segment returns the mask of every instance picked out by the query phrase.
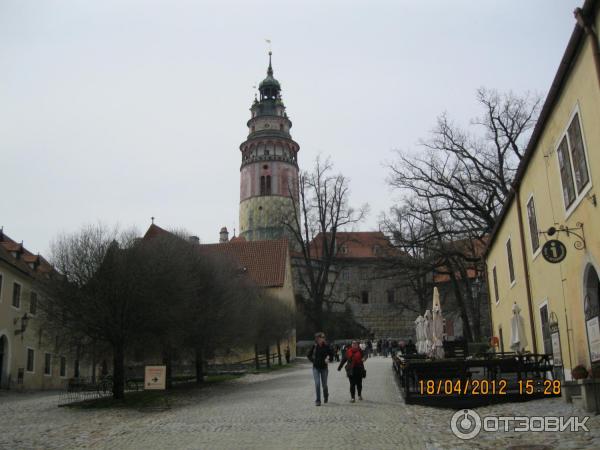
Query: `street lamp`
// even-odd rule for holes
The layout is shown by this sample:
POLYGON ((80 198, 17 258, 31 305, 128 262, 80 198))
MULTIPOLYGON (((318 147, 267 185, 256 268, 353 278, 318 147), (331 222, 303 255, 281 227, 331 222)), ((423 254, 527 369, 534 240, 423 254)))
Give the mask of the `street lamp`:
POLYGON ((30 318, 26 312, 21 318, 16 318, 12 321, 15 326, 20 319, 21 322, 20 329, 15 330, 14 333, 15 335, 24 334, 27 328, 30 318))

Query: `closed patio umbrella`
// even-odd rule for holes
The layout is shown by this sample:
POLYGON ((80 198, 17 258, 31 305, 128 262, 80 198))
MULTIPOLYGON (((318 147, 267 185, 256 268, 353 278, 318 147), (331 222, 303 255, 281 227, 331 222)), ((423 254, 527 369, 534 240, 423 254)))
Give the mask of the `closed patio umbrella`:
POLYGON ((443 341, 444 320, 442 314, 439 292, 436 286, 434 287, 433 298, 433 307, 432 330, 432 356, 436 358, 444 358, 443 341))
POLYGON ((424 337, 423 323, 424 319, 420 314, 416 319, 415 321, 416 343, 417 353, 420 354, 424 353, 423 349, 424 337))
POLYGON ((513 315, 511 319, 511 342, 510 346, 512 350, 520 353, 525 350, 525 348, 528 344, 525 329, 524 320, 520 314, 521 308, 514 302, 512 309, 513 315))
POLYGON ((430 310, 426 310, 424 317, 424 353, 431 355, 432 351, 433 339, 433 324, 432 315, 430 310))

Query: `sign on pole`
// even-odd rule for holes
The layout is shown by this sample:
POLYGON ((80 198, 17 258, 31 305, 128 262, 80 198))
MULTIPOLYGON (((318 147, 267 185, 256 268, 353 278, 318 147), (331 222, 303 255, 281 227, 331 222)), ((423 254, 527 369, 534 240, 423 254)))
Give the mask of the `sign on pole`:
POLYGON ((562 242, 558 240, 549 240, 543 245, 542 250, 542 254, 545 260, 551 263, 558 263, 564 260, 566 256, 567 252, 566 246, 562 242))
POLYGON ((586 321, 587 328, 588 342, 590 353, 592 363, 600 360, 600 330, 599 317, 595 315, 595 317, 586 321))
POLYGON ((553 362, 554 366, 562 366, 563 364, 562 360, 562 356, 560 344, 560 337, 558 332, 555 332, 551 334, 551 335, 553 355, 553 362))
POLYGON ((161 365, 159 366, 145 366, 145 373, 144 390, 166 390, 166 365, 161 365))

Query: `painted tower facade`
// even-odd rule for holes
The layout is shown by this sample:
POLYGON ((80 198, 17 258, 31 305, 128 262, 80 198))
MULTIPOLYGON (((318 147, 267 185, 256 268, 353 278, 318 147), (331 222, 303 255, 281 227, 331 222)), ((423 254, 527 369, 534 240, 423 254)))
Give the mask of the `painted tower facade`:
POLYGON ((288 232, 284 222, 293 223, 294 213, 294 206, 298 201, 298 158, 299 145, 291 138, 290 131, 292 124, 286 113, 286 109, 282 100, 280 83, 274 78, 271 60, 271 52, 269 52, 269 64, 266 77, 259 85, 260 99, 255 98, 250 110, 251 117, 247 124, 249 131, 247 139, 239 146, 242 156, 240 184, 240 206, 239 217, 240 235, 247 240, 261 240, 276 239, 288 236, 288 232))

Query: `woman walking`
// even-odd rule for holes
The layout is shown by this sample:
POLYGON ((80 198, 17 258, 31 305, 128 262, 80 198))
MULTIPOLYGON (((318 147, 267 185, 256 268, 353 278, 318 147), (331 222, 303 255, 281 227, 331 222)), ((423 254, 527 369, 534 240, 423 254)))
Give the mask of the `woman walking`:
POLYGON ((353 341, 351 346, 345 351, 343 358, 338 367, 339 372, 345 364, 346 366, 346 371, 350 384, 350 390, 351 398, 350 402, 355 403, 355 393, 358 392, 358 399, 362 401, 362 380, 366 375, 366 371, 364 367, 364 362, 367 358, 360 346, 358 341, 353 341))

